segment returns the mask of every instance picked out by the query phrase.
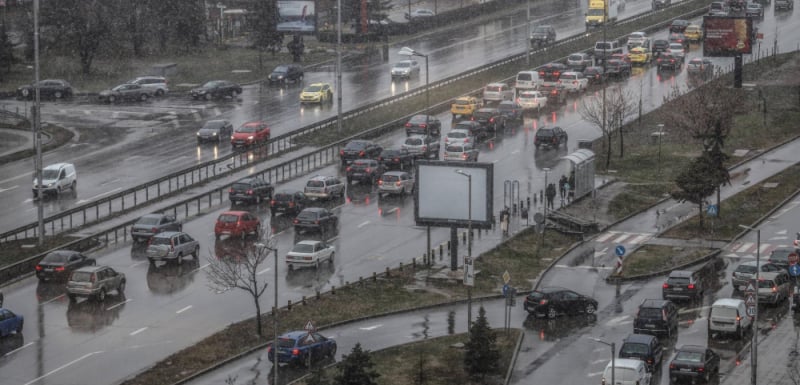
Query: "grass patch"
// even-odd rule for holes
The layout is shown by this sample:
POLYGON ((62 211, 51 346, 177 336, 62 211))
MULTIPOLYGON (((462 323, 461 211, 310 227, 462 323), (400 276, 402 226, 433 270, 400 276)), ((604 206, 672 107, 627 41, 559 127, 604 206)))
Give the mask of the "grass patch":
POLYGON ((629 215, 639 212, 645 208, 650 207, 655 204, 667 194, 671 184, 663 183, 653 184, 630 184, 625 186, 624 191, 614 197, 609 203, 608 211, 614 218, 623 218, 629 215))
POLYGON ((696 260, 714 251, 708 248, 689 248, 658 245, 643 245, 623 260, 623 274, 626 276, 636 276, 669 269, 675 266, 679 266, 696 260))
MULTIPOLYGON (((50 137, 49 141, 42 146, 42 153, 62 146, 70 141, 74 136, 73 132, 57 125, 47 124, 42 129, 45 135, 50 137)), ((35 154, 35 150, 31 148, 26 148, 22 150, 2 156, 0 156, 0 164, 22 159, 33 157, 35 154)), ((25 131, 30 131, 30 126, 20 125, 19 129, 25 131)), ((2 140, 2 136, 0 136, 0 140, 2 140)))
MULTIPOLYGON (((374 364, 375 371, 381 375, 377 380, 378 385, 414 385, 419 383, 420 373, 425 380, 425 384, 432 385, 473 384, 463 368, 464 349, 454 347, 455 344, 468 342, 469 336, 466 332, 397 346, 378 351, 370 352, 371 359, 374 364), (420 371, 420 360, 423 364, 420 371)), ((497 346, 500 353, 500 374, 494 378, 486 377, 490 383, 502 383, 501 377, 505 375, 510 365, 517 340, 522 331, 518 329, 510 329, 508 334, 502 329, 495 329, 497 346)), ((331 381, 339 372, 338 365, 323 370, 322 377, 331 381)), ((297 385, 307 385, 306 381, 299 381, 297 385)))
POLYGON ((771 210, 800 189, 800 163, 794 165, 762 182, 747 189, 742 192, 722 201, 719 217, 714 218, 712 227, 711 218, 705 216, 703 226, 700 225, 700 217, 696 216, 667 231, 663 236, 682 239, 700 238, 730 241, 743 230, 739 225, 753 225, 771 210), (778 186, 768 188, 763 186, 774 183, 778 186))

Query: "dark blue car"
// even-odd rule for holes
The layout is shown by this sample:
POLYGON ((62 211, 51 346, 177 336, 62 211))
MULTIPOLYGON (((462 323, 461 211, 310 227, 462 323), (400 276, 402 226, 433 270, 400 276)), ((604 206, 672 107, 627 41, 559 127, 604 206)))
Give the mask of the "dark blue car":
MULTIPOLYGON (((292 331, 278 337, 278 362, 297 365, 308 366, 312 364, 328 358, 334 358, 336 353, 337 345, 335 340, 325 337, 316 332, 300 331, 292 331)), ((268 348, 268 358, 270 362, 274 362, 274 352, 271 344, 268 348)))
POLYGON ((18 334, 22 333, 23 325, 23 317, 15 314, 8 309, 0 308, 0 337, 8 336, 14 332, 18 334))

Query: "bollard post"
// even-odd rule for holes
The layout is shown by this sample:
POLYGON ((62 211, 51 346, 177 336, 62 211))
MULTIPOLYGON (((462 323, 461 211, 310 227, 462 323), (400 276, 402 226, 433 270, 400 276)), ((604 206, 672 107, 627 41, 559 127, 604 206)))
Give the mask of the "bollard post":
POLYGON ((377 282, 377 273, 375 272, 373 272, 373 282, 377 282))
POLYGON ((403 269, 403 264, 404 263, 400 262, 399 267, 399 271, 401 271, 402 273, 403 269))
POLYGON ((335 285, 332 285, 331 288, 331 294, 334 295, 335 295, 335 289, 336 289, 335 285))
POLYGON ((318 290, 316 290, 316 299, 319 300, 320 300, 321 296, 320 295, 320 291, 318 290))
POLYGON ((416 269, 416 257, 412 258, 412 271, 415 271, 416 269))
POLYGON ((358 284, 360 288, 361 287, 363 286, 363 277, 359 276, 358 284))
POLYGON ((306 296, 302 296, 302 303, 301 301, 302 305, 304 305, 305 307, 306 303, 306 296))
POLYGON ((385 273, 386 277, 390 277, 390 271, 389 267, 386 267, 386 271, 385 273))
POLYGON ((466 244, 467 240, 467 233, 465 232, 463 233, 462 234, 462 243, 465 244, 466 244))
POLYGON ((439 253, 440 259, 442 258, 443 254, 443 246, 441 243, 439 246, 439 253))
POLYGON ((290 312, 292 305, 292 301, 290 300, 288 300, 287 306, 287 310, 289 310, 290 312))
POLYGON ((449 239, 447 242, 447 248, 449 254, 451 250, 451 245, 449 239))

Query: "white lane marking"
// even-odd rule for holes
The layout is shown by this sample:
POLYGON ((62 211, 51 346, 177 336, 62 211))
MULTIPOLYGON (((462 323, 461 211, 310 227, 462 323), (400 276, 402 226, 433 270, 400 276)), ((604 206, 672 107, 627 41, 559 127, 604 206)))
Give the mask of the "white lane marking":
POLYGON ((520 153, 520 152, 519 148, 518 150, 512 151, 512 154, 516 154, 520 153))
POLYGON ((148 327, 144 327, 139 329, 135 331, 134 331, 129 334, 131 336, 133 336, 142 332, 148 329, 148 327))
POLYGON ((198 271, 205 268, 206 266, 207 268, 210 264, 211 263, 207 263, 203 265, 198 267, 198 268, 190 272, 190 274, 198 271))
POLYGON ((29 385, 38 381, 69 366, 74 364, 91 356, 96 354, 103 353, 103 351, 97 351, 95 352, 88 353, 78 358, 59 367, 51 371, 24 384, 25 385, 29 385))
POLYGON ((132 268, 140 265, 146 263, 148 263, 148 261, 142 261, 134 263, 133 264, 128 267, 131 268, 132 268))
POLYGON ((270 271, 271 268, 267 268, 257 272, 257 275, 260 275, 269 271, 270 271))
POLYGON ((744 242, 740 247, 735 250, 735 252, 745 252, 749 249, 754 246, 754 243, 752 242, 744 242))
POLYGON ((57 300, 59 300, 65 296, 65 294, 62 294, 60 295, 42 303, 41 304, 41 305, 45 305, 49 303, 53 302, 57 300))
POLYGON ((0 188, 0 193, 7 191, 9 191, 18 188, 18 185, 16 185, 6 188, 0 188))
POLYGON ((35 343, 33 342, 28 342, 28 343, 18 348, 8 352, 3 356, 9 356, 31 345, 35 343))
POLYGON ((100 184, 101 186, 109 184, 118 182, 119 181, 121 180, 118 178, 114 179, 106 182, 104 182, 100 184))
POLYGON ((396 207, 391 209, 385 212, 388 213, 386 214, 392 213, 397 211, 399 209, 396 207))
POLYGON ((777 213, 774 215, 769 218, 771 219, 776 219, 787 212, 793 209, 797 206, 798 203, 796 201, 789 203, 790 207, 787 207, 781 210, 777 213))
POLYGON ((553 267, 559 268, 572 269, 584 269, 591 270, 595 269, 600 270, 609 270, 613 268, 610 266, 606 267, 594 266, 583 266, 585 265, 574 266, 558 264, 553 267))
POLYGON ((172 163, 176 161, 182 160, 182 159, 187 157, 186 155, 182 155, 177 157, 171 158, 171 159, 166 162, 168 163, 172 163))
POLYGON ((79 204, 91 201, 92 200, 99 198, 103 196, 111 194, 122 189, 123 188, 116 188, 109 191, 99 194, 96 195, 88 199, 80 200, 77 203, 79 204))
POLYGON ((612 231, 610 231, 606 233, 597 237, 595 240, 596 242, 600 242, 600 243, 604 242, 610 238, 619 234, 619 233, 612 231))
POLYGON ((591 363, 593 364, 604 363, 608 362, 608 359, 606 358, 600 358, 602 359, 597 359, 592 361, 591 363))
POLYGON ((107 308, 105 309, 108 311, 132 301, 132 300, 134 300, 129 298, 124 301, 114 305, 107 308))
POLYGON ((377 324, 379 325, 375 325, 366 327, 360 327, 359 329, 361 330, 370 331, 378 328, 382 326, 382 324, 377 324))
POLYGON ((176 311, 176 314, 179 314, 188 310, 192 308, 192 305, 189 305, 181 309, 176 311))
MULTIPOLYGON (((589 373, 588 372, 587 377, 595 377, 603 374, 605 372, 603 371, 599 371, 601 372, 595 372, 589 373)), ((608 360, 603 360, 606 361, 608 360)))
POLYGON ((357 228, 361 228, 369 224, 370 222, 371 221, 366 221, 362 223, 357 226, 357 228))

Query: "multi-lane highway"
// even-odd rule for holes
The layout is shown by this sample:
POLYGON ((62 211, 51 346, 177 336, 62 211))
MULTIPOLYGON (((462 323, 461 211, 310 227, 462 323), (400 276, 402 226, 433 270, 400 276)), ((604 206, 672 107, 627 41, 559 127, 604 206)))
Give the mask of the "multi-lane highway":
MULTIPOLYGON (((26 317, 23 344, 0 360, 3 382, 24 384, 113 383, 231 323, 253 315, 249 297, 237 292, 217 293, 209 290, 203 269, 219 243, 213 238, 213 222, 225 206, 185 224, 183 229, 201 241, 200 263, 179 266, 153 267, 141 258, 141 250, 126 247, 94 253, 99 262, 125 272, 129 278, 125 298, 109 298, 111 302, 101 305, 89 303, 69 304, 58 285, 41 284, 30 278, 4 288, 7 306, 26 317)), ((352 280, 421 255, 424 250, 424 230, 414 227, 412 199, 378 200, 370 188, 356 185, 348 189, 348 199, 332 206, 341 220, 340 230, 332 242, 337 247, 337 259, 332 270, 287 275, 283 265, 279 267, 280 304, 352 280)), ((113 151, 104 152, 96 143, 74 146, 85 150, 63 149, 48 154, 47 161, 59 156, 77 163, 82 180, 78 201, 125 185, 113 179, 122 178, 133 184, 206 159, 206 148, 198 148, 193 139, 196 123, 152 125, 143 130, 128 120, 130 135, 113 151), (108 170, 93 166, 96 162, 107 165, 108 170), (162 129, 170 133, 151 134, 162 129)), ((569 152, 533 149, 531 127, 556 123, 570 132, 570 152, 578 139, 599 137, 598 129, 584 123, 577 112, 580 101, 574 98, 554 113, 535 120, 530 118, 491 147, 482 149, 481 160, 495 164, 495 191, 501 191, 504 180, 520 180, 524 198, 529 182, 534 192, 542 188, 545 166, 563 173, 558 159, 569 152)), ((524 48, 524 36, 505 19, 476 27, 475 39, 464 39, 462 50, 434 60, 438 53, 452 50, 460 34, 403 43, 423 52, 431 52, 432 79, 458 72, 452 64, 433 65, 437 60, 461 63, 464 48, 476 56, 465 55, 464 68, 477 65, 493 55, 500 57, 524 48), (494 53, 505 39, 516 38, 520 40, 504 54, 494 53)), ((260 108, 268 109, 264 115, 279 134, 306 122, 303 117, 328 117, 333 111, 316 108, 298 108, 295 95, 270 90, 270 96, 283 95, 269 103, 256 103, 258 87, 247 87, 240 101, 222 105, 220 116, 236 123, 259 118, 260 108)), ((673 77, 658 77, 654 68, 645 68, 621 85, 641 96, 646 112, 659 105, 672 85, 686 85, 686 70, 673 77)), ((352 78, 357 71, 349 74, 350 83, 362 93, 353 92, 344 99, 355 107, 365 95, 389 95, 388 64, 380 64, 371 77, 383 79, 358 82, 352 78)), ((284 219, 270 217, 263 208, 252 209, 276 230, 280 253, 288 250, 297 238, 284 219)), ((98 106, 51 105, 46 111, 50 118, 63 115, 74 119, 81 109, 112 111, 98 106)), ((577 31, 581 14, 569 11, 563 19, 552 19, 562 37, 577 31)), ((15 175, 14 168, 23 175, 28 168, 21 162, 1 168, 4 184, 29 178, 15 175)), ((30 204, 27 193, 17 196, 22 187, 0 193, 7 206, 30 204)), ((378 139, 383 146, 398 145, 403 137, 401 132, 378 139)), ((433 230, 434 245, 447 239, 450 233, 442 228, 433 230)), ((768 36, 774 25, 771 8, 761 29, 768 36)), ((168 110, 179 104, 171 98, 152 108, 168 110)), ((649 8, 649 2, 630 2, 627 11, 649 8)), ((780 21, 780 31, 797 30, 796 22, 780 21)), ((332 78, 331 72, 308 75, 307 81, 332 78)), ((302 189, 305 178, 278 187, 302 189)), ((450 127, 449 113, 441 113, 445 134, 450 127)), ((331 166, 318 173, 335 175, 341 171, 331 166)), ((502 207, 503 194, 496 194, 495 207, 502 207)), ((486 236, 485 242, 499 242, 499 236, 486 236)), ((694 46, 688 57, 699 56, 699 48, 694 46)), ((795 43, 782 40, 780 44, 793 49, 795 43)), ((267 268, 261 274, 266 280, 272 273, 267 268)), ((264 309, 272 305, 270 300, 264 299, 264 309)), ((728 65, 723 58, 716 63, 728 65)))

